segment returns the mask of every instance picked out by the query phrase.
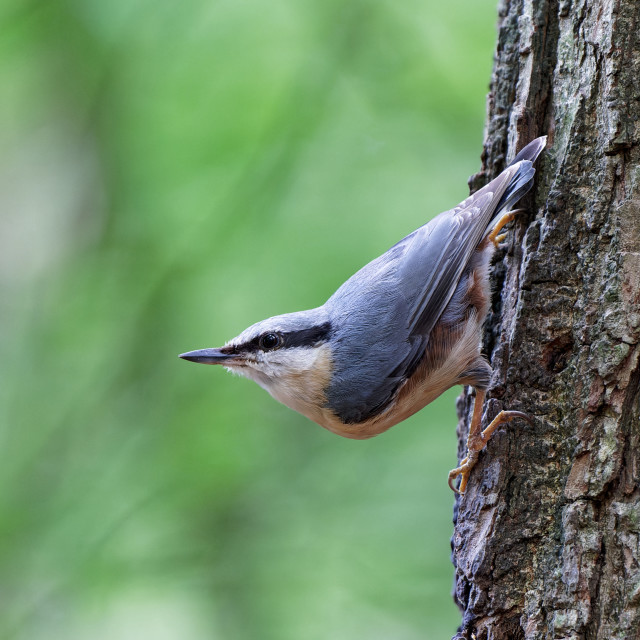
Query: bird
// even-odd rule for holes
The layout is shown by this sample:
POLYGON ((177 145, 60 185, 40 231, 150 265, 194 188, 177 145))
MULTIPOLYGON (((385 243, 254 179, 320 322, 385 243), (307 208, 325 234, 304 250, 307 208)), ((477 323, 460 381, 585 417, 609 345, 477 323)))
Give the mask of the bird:
POLYGON ((337 435, 355 439, 368 439, 379 434, 416 413, 454 385, 467 385, 475 389, 475 400, 470 422, 466 456, 449 472, 448 483, 455 493, 465 494, 471 472, 491 435, 501 425, 517 418, 532 422, 528 414, 518 411, 502 411, 482 430, 482 410, 493 369, 481 352, 483 324, 489 311, 491 292, 489 277, 491 257, 507 235, 500 232, 520 210, 511 209, 533 186, 535 170, 533 164, 546 145, 546 135, 527 144, 497 177, 450 210, 440 213, 348 278, 323 305, 313 309, 279 315, 255 323, 219 348, 207 348, 183 353, 178 357, 191 362, 224 366, 228 370, 253 380, 279 401, 337 435))

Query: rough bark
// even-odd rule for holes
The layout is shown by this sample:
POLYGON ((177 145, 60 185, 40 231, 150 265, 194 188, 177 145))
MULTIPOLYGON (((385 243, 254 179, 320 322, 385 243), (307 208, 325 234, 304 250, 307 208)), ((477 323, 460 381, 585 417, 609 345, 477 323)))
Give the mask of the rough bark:
MULTIPOLYGON (((488 109, 488 120, 482 172, 470 180, 475 189, 497 174, 516 150, 538 135, 549 134, 549 146, 538 162, 536 186, 494 266, 494 297, 484 345, 494 371, 485 418, 490 419, 502 408, 523 410, 535 418, 535 427, 516 421, 496 432, 473 471, 467 494, 457 501, 452 548, 456 570, 455 597, 464 615, 458 637, 472 639, 640 639, 640 488, 638 483, 640 416, 640 2, 628 0, 505 0, 499 7, 499 34, 488 109)), ((460 455, 463 451, 472 398, 467 393, 459 399, 460 455)))

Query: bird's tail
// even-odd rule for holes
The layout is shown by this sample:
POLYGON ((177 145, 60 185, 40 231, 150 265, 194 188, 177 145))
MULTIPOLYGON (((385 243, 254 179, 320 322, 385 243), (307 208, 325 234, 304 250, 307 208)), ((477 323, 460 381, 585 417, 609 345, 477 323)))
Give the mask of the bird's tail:
POLYGON ((498 213, 508 210, 524 196, 532 188, 535 171, 532 165, 546 145, 547 137, 543 136, 534 140, 525 146, 515 157, 509 165, 511 167, 520 163, 520 167, 507 188, 495 210, 498 213))
POLYGON ((534 140, 525 146, 514 158, 509 165, 509 167, 521 161, 526 160, 533 163, 537 158, 546 145, 547 140, 547 136, 542 136, 534 140))

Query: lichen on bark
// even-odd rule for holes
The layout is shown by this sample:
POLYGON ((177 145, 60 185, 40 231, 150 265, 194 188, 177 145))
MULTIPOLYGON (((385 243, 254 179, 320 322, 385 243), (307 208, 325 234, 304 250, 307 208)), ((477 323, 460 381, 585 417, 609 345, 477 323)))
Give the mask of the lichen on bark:
MULTIPOLYGON (((490 92, 482 171, 469 181, 474 190, 497 174, 518 149, 538 135, 549 134, 549 147, 538 162, 535 189, 525 202, 528 211, 517 218, 506 249, 495 257, 493 306, 486 327, 484 348, 494 370, 485 416, 489 420, 503 408, 522 410, 534 417, 534 427, 516 421, 496 432, 473 471, 467 494, 457 501, 452 546, 456 573, 454 594, 464 616, 457 638, 493 639, 640 639, 640 488, 638 479, 640 426, 640 3, 617 0, 504 0, 499 7, 499 33, 490 92)), ((459 451, 462 456, 472 399, 467 392, 459 399, 459 451)))

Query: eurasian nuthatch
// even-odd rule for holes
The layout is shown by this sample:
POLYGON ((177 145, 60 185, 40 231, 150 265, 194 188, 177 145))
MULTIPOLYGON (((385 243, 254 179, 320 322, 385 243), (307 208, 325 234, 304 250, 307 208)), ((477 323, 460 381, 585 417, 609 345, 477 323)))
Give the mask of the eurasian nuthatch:
POLYGON ((469 475, 488 439, 498 426, 515 418, 530 419, 518 411, 502 411, 483 432, 481 426, 483 404, 492 369, 481 353, 481 332, 490 302, 489 262, 503 236, 498 233, 515 216, 511 208, 532 186, 535 169, 531 166, 546 144, 546 136, 529 143, 500 175, 456 207, 435 217, 354 274, 319 308, 276 316, 254 324, 222 347, 192 351, 179 356, 194 362, 222 365, 257 382, 276 399, 333 432, 346 437, 360 439, 374 437, 423 408, 450 387, 461 383, 475 387, 476 394, 469 432, 467 457, 449 475, 449 486, 461 475, 459 492, 464 493, 469 475))

